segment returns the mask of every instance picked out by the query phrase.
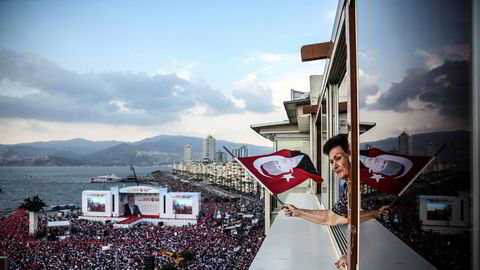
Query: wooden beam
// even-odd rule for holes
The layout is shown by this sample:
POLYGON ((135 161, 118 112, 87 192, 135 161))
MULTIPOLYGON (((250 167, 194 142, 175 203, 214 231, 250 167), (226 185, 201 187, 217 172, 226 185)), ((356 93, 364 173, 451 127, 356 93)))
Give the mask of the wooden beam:
MULTIPOLYGON (((321 162, 323 157, 322 155, 323 153, 321 145, 322 141, 322 132, 321 128, 322 126, 321 122, 317 125, 316 123, 315 127, 317 131, 316 134, 316 169, 320 176, 322 175, 322 166, 321 162)), ((321 194, 322 192, 322 188, 321 183, 317 183, 316 190, 316 194, 321 194)))
POLYGON ((303 114, 312 114, 317 113, 318 107, 318 105, 310 105, 312 106, 307 106, 303 107, 303 114))
POLYGON ((359 216, 360 202, 360 190, 359 137, 359 120, 358 115, 359 107, 358 100, 357 77, 357 64, 356 25, 355 0, 349 0, 345 8, 346 16, 346 33, 347 55, 347 75, 349 79, 348 84, 349 88, 347 102, 347 115, 349 131, 349 138, 351 154, 351 163, 348 193, 348 222, 350 225, 350 233, 348 249, 348 270, 354 270, 359 269, 359 235, 360 233, 359 228, 360 220, 359 216))
POLYGON ((333 47, 333 44, 330 40, 329 42, 319 43, 315 44, 305 45, 301 47, 301 52, 302 62, 318 60, 329 58, 331 57, 331 55, 333 47))

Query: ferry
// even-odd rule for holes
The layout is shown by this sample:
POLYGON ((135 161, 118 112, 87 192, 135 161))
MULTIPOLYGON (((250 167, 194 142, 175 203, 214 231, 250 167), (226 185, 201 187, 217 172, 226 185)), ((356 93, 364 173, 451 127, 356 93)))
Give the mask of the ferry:
POLYGON ((119 177, 113 174, 111 175, 103 176, 91 177, 90 180, 91 183, 108 183, 121 182, 122 178, 119 177))
POLYGON ((68 204, 64 205, 59 205, 51 206, 47 208, 47 211, 54 211, 67 210, 71 210, 80 209, 80 207, 78 205, 74 204, 68 204))

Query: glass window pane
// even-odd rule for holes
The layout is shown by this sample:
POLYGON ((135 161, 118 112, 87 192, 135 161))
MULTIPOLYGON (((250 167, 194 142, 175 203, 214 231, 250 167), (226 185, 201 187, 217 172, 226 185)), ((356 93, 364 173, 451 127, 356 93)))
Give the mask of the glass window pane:
POLYGON ((395 164, 398 168, 388 167, 393 162, 385 157, 373 159, 378 153, 372 150, 363 152, 365 157, 361 165, 370 172, 361 175, 361 180, 371 186, 362 188, 362 208, 376 208, 392 201, 397 197, 378 190, 380 186, 393 185, 404 179, 411 180, 414 175, 408 176, 409 172, 415 169, 419 161, 410 156, 431 157, 445 145, 437 157, 419 176, 394 203, 392 213, 380 222, 388 229, 438 269, 469 269, 470 258, 471 220, 468 214, 472 209, 461 209, 471 205, 470 175, 471 121, 470 98, 472 89, 470 84, 471 60, 471 1, 423 0, 392 1, 374 0, 370 1, 359 1, 357 5, 357 42, 360 121, 376 122, 376 126, 360 136, 361 148, 365 150, 376 148, 391 156, 400 155, 395 164))

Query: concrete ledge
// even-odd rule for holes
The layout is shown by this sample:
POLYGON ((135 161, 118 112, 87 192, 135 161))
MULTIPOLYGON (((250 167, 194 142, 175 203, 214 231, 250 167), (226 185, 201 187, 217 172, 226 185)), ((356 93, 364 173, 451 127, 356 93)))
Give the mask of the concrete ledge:
MULTIPOLYGON (((334 262, 338 259, 327 226, 317 225, 302 219, 286 217, 281 210, 272 225, 269 235, 265 239, 249 269, 335 269, 334 262)), ((314 194, 298 193, 290 193, 287 198, 286 202, 301 208, 314 209, 319 209, 319 205, 318 200, 314 194)))

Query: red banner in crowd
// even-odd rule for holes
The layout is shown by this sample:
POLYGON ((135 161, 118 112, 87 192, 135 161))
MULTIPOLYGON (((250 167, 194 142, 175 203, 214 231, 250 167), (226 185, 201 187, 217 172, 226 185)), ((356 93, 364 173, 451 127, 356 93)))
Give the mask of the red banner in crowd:
POLYGON ((312 179, 320 184, 323 181, 319 175, 309 157, 305 154, 298 151, 283 150, 267 155, 238 158, 236 159, 260 184, 273 194, 281 193, 298 185, 308 179, 312 179))
POLYGON ((388 153, 372 147, 372 149, 360 151, 360 178, 362 182, 382 192, 396 195, 400 195, 416 178, 435 157, 410 156, 388 153))

